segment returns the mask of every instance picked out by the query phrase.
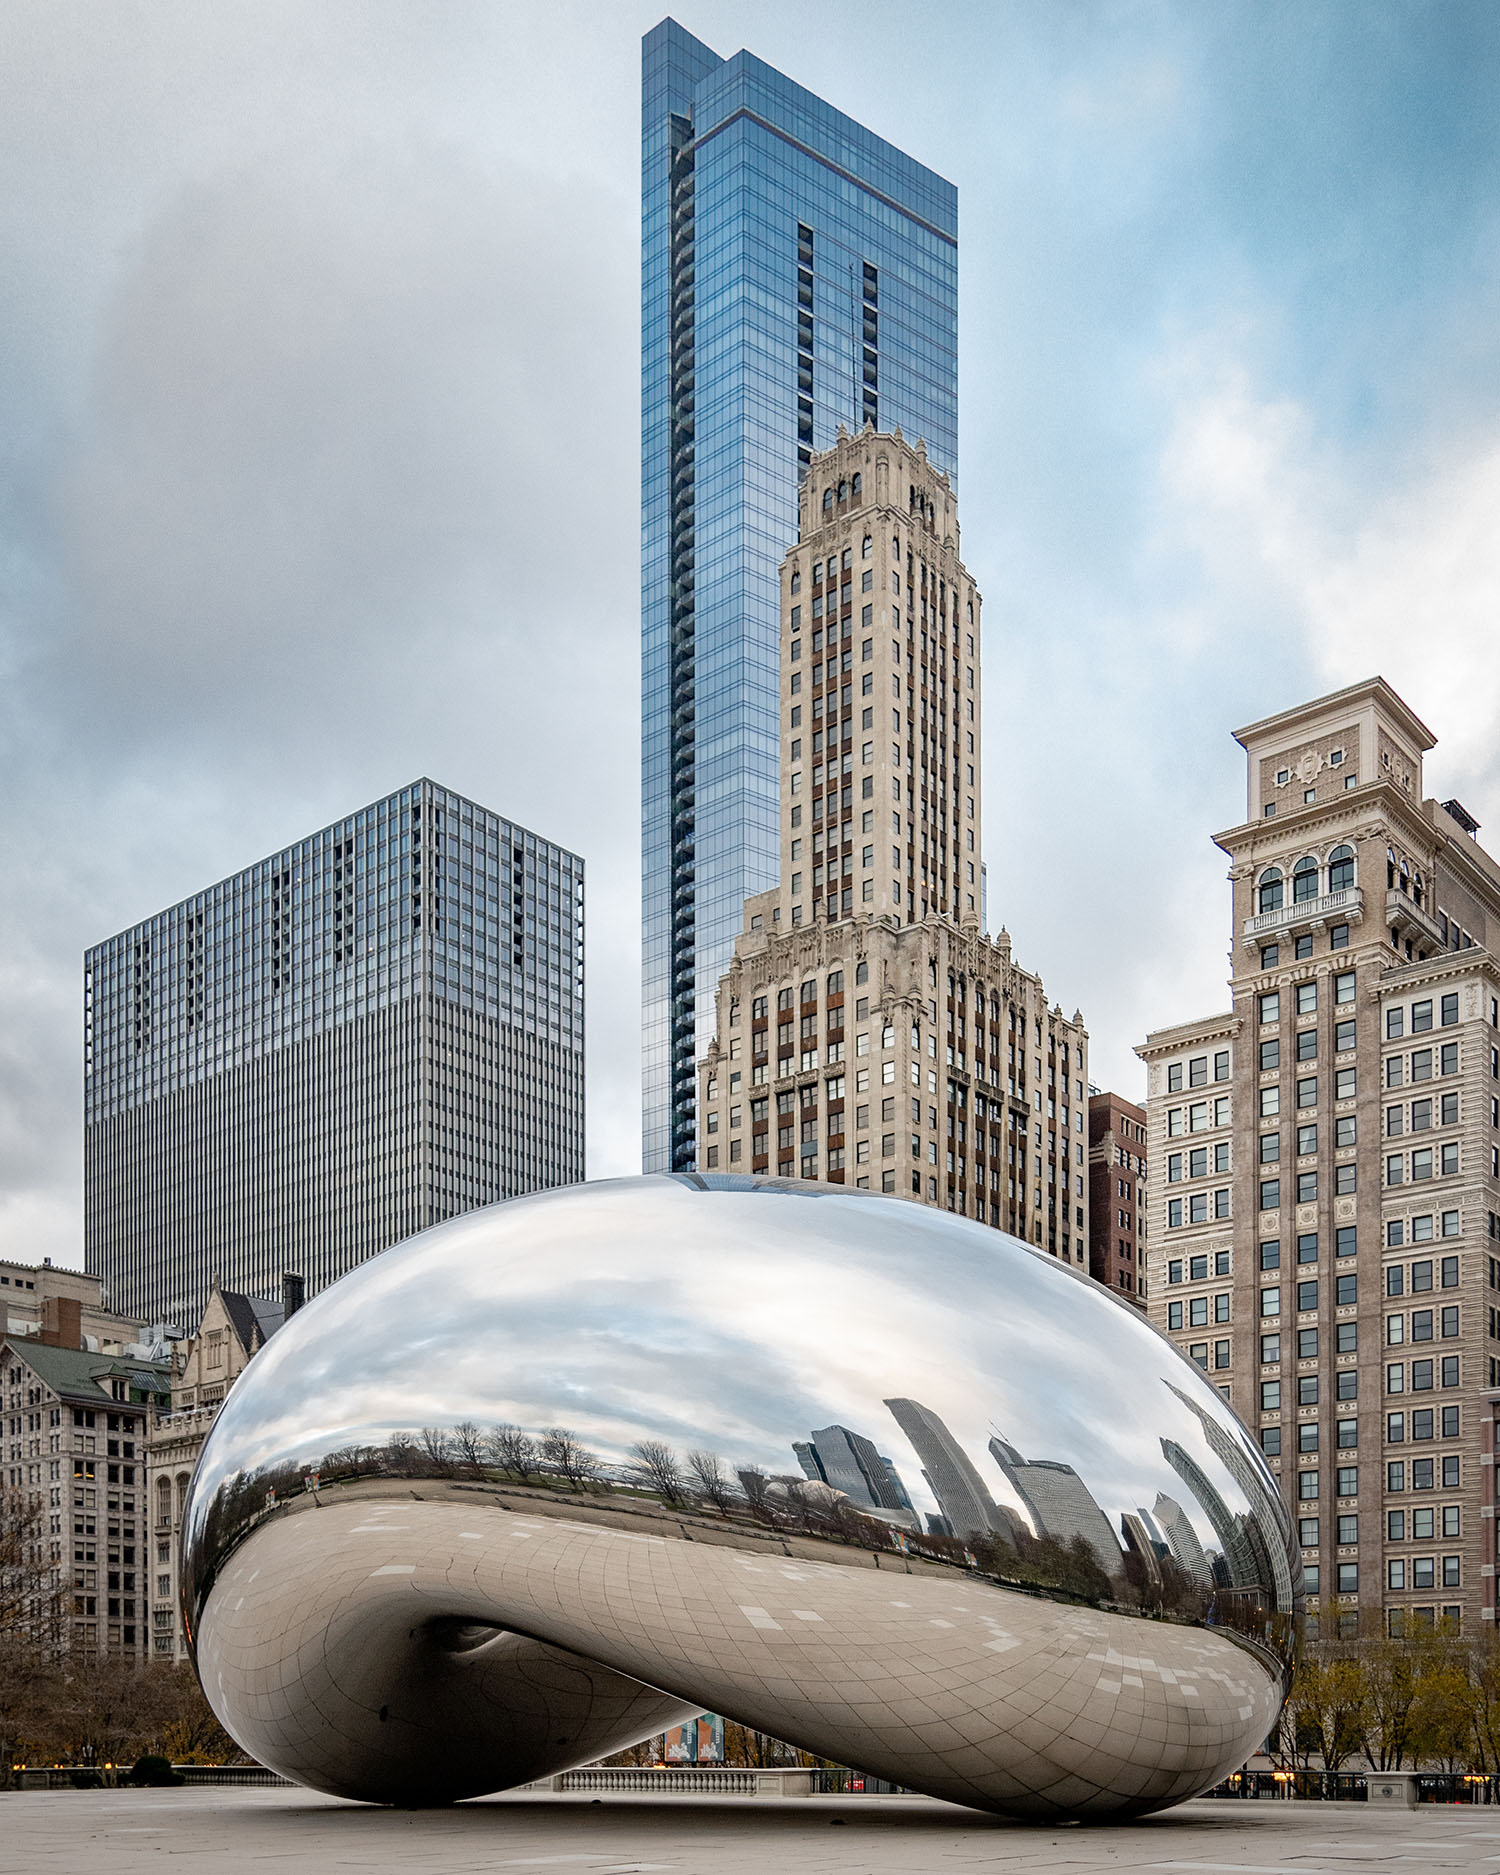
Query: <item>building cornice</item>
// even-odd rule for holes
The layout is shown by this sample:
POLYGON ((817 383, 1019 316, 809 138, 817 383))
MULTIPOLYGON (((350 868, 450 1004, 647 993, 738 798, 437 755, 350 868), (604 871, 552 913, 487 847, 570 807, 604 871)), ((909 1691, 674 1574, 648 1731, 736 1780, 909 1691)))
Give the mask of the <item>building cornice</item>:
POLYGON ((1340 690, 1261 719, 1232 732, 1235 741, 1246 749, 1251 740, 1258 741, 1298 727, 1323 716, 1340 714, 1358 706, 1377 703, 1403 734, 1410 738, 1423 754, 1436 745, 1436 737, 1382 676, 1375 675, 1340 690))
MULTIPOLYGON (((1304 807, 1289 814, 1243 822, 1212 835, 1213 843, 1232 858, 1246 846, 1265 840, 1281 844, 1289 833, 1308 836, 1321 827, 1333 832, 1360 823, 1369 811, 1379 808, 1388 817, 1361 828, 1372 838, 1389 833, 1388 820, 1404 816, 1412 828, 1432 840, 1437 831, 1412 800, 1393 782, 1381 777, 1331 801, 1304 807)), ((1236 859, 1237 867, 1255 866, 1255 859, 1236 859)))
POLYGON ((1182 1047, 1222 1039, 1234 1039, 1241 1032, 1243 1017, 1237 1011, 1231 1010, 1218 1014, 1150 1033, 1144 1041, 1135 1045, 1133 1052, 1141 1059, 1148 1062, 1165 1054, 1179 1051, 1182 1047))
POLYGON ((1462 950, 1438 952, 1425 960, 1395 964, 1394 953, 1388 951, 1384 954, 1392 959, 1392 967, 1385 970, 1369 989, 1370 1000, 1378 1002, 1393 992, 1401 995, 1430 986, 1455 980, 1476 973, 1487 978, 1500 992, 1500 962, 1488 949, 1474 946, 1462 950))

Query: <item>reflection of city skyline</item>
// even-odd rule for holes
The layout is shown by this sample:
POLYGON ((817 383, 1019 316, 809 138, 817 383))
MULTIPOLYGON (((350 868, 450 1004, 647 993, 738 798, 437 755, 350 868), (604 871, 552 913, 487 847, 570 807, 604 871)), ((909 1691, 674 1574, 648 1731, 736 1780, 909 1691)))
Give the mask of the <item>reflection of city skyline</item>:
MULTIPOLYGON (((1293 1590, 1289 1557, 1281 1548, 1266 1541, 1264 1531, 1276 1529, 1279 1503, 1251 1455, 1236 1442, 1227 1430, 1170 1380, 1165 1384, 1199 1422, 1208 1445, 1243 1494, 1247 1511, 1233 1518, 1237 1547, 1234 1555, 1215 1521, 1215 1525, 1233 1574, 1236 1554, 1243 1557, 1247 1550, 1254 1560, 1255 1575, 1233 1586, 1261 1585, 1272 1597, 1274 1607, 1289 1608, 1293 1605, 1293 1590)), ((1222 1516, 1230 1514, 1212 1485, 1207 1487, 1222 1516)), ((1205 1496, 1204 1507, 1214 1521, 1214 1510, 1205 1496)), ((1164 1454, 1172 1461, 1163 1440, 1164 1454)))
POLYGON ((884 1401, 916 1452, 925 1479, 953 1536, 961 1538, 977 1533, 996 1534, 1013 1543, 1021 1525, 1013 1511, 996 1504, 973 1463, 942 1419, 934 1411, 911 1399, 895 1398, 884 1401))
POLYGON ((1108 1573, 1118 1569, 1122 1548, 1110 1521, 1074 1467, 1060 1460, 1038 1459, 1028 1460, 1013 1446, 998 1436, 990 1437, 988 1451, 1027 1512, 1035 1534, 1069 1546, 1076 1537, 1086 1541, 1108 1573))
POLYGON ((1212 1586, 1215 1578, 1209 1559, 1187 1513, 1177 1501, 1164 1493, 1158 1492, 1153 1509, 1153 1520, 1161 1532, 1168 1552, 1176 1563, 1203 1586, 1212 1586))
POLYGON ((812 1432, 807 1441, 795 1441, 792 1448, 807 1478, 840 1491, 861 1508, 877 1510, 895 1521, 917 1523, 919 1519, 892 1459, 880 1453, 871 1440, 837 1423, 812 1432))

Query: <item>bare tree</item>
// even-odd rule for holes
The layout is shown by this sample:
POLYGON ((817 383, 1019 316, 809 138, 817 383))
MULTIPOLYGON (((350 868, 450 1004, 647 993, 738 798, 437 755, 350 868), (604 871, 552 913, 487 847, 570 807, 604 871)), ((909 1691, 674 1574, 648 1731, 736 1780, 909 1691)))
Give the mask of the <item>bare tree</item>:
POLYGON ((442 1428, 428 1426, 421 1429, 421 1448, 434 1471, 439 1475, 447 1475, 453 1470, 453 1444, 449 1434, 442 1428))
POLYGON ((472 1421, 464 1420, 456 1424, 452 1432, 453 1448, 459 1463, 465 1470, 476 1474, 481 1470, 484 1460, 481 1435, 477 1426, 472 1421))
POLYGON ((767 1474, 759 1466, 749 1465, 738 1468, 737 1475, 752 1514, 761 1521, 773 1521, 773 1512, 767 1493, 769 1481, 767 1474))
POLYGON ((723 1470, 719 1455, 701 1449, 688 1452, 687 1461, 689 1476, 704 1498, 713 1503, 721 1513, 727 1516, 733 1492, 729 1479, 723 1470))
POLYGON ((678 1504, 687 1496, 684 1477, 673 1448, 663 1440, 649 1439, 635 1443, 631 1448, 633 1462, 631 1468, 636 1480, 649 1490, 656 1492, 669 1504, 678 1504))
POLYGON ((545 1433, 541 1441, 542 1459, 561 1474, 575 1490, 585 1490, 590 1480, 598 1475, 599 1463, 595 1455, 583 1448, 569 1428, 551 1427, 545 1433))
POLYGON ((388 1473, 397 1476, 413 1476, 418 1469, 418 1447, 409 1432, 397 1431, 390 1435, 384 1449, 384 1464, 388 1473))
POLYGON ((539 1458, 536 1443, 528 1434, 511 1422, 502 1422, 491 1428, 486 1443, 491 1459, 497 1467, 510 1473, 524 1484, 539 1471, 539 1458))
POLYGON ((55 1702, 60 1683, 66 1594, 60 1563, 49 1536, 41 1496, 0 1485, 0 1785, 8 1785, 20 1740, 31 1735, 55 1702))

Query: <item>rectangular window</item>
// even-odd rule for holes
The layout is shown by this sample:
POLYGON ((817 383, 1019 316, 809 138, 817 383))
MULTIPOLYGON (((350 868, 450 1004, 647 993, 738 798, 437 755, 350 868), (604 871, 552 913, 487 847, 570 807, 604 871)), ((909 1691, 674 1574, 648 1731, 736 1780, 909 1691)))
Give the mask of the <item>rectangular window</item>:
POLYGON ((1264 1164, 1273 1164, 1279 1162, 1281 1141, 1279 1133, 1262 1134, 1259 1139, 1259 1163, 1264 1164))
POLYGON ((1279 1333, 1260 1336, 1260 1360, 1262 1364, 1279 1364, 1281 1357, 1281 1345, 1279 1333))
POLYGON ((1431 998, 1413 1003, 1411 1014, 1411 1034, 1415 1034, 1430 1031, 1433 1025, 1433 1005, 1431 998))
POLYGON ((1176 1332, 1184 1327, 1183 1311, 1183 1305, 1179 1300, 1168 1303, 1168 1329, 1176 1332))
POLYGON ((1260 1384, 1260 1407, 1263 1412, 1279 1410, 1281 1405, 1281 1384, 1279 1380, 1263 1380, 1260 1384))
POLYGON ((1280 1064, 1280 1043, 1278 1037, 1261 1041, 1259 1049, 1259 1063, 1261 1072, 1268 1072, 1277 1069, 1280 1064))
POLYGON ((1259 1089, 1259 1114, 1263 1119, 1277 1116, 1280 1110, 1280 1092, 1279 1085, 1270 1085, 1259 1089))
POLYGON ((1264 1270, 1275 1270, 1280 1268, 1281 1258, 1279 1240, 1261 1241, 1259 1246, 1260 1268, 1264 1270))
POLYGON ((1259 995, 1259 1019, 1262 1024, 1272 1024, 1280 1021, 1280 1001, 1279 992, 1272 991, 1259 995))
POLYGON ((1355 1001, 1356 987, 1354 970, 1338 972, 1333 979, 1335 1005, 1351 1004, 1355 1001))
POLYGON ((1452 1026, 1458 1022, 1458 996, 1455 992, 1443 995, 1441 1002, 1441 1009, 1440 1020, 1442 1026, 1452 1026))
POLYGON ((1317 982, 1313 981, 1297 985, 1295 990, 1296 1004, 1296 1014, 1301 1015, 1317 1012, 1318 1003, 1317 982))
POLYGON ((1263 1288, 1260 1293, 1260 1313, 1263 1318, 1279 1317, 1281 1310, 1281 1292, 1279 1287, 1263 1288))
POLYGON ((1317 1044, 1317 1029, 1309 1028, 1297 1032, 1296 1039, 1295 1057, 1299 1063, 1316 1059, 1318 1051, 1317 1044))
POLYGON ((1298 1472, 1298 1501, 1304 1502, 1317 1501, 1320 1496, 1320 1473, 1317 1470, 1298 1472))
POLYGON ((1312 1107, 1317 1104, 1318 1094, 1318 1086, 1316 1076, 1297 1080, 1296 1087, 1296 1104, 1299 1109, 1312 1107))
POLYGON ((1318 1306, 1318 1284, 1316 1278, 1297 1283, 1297 1309, 1299 1313, 1316 1310, 1318 1306))
POLYGON ((1335 1298, 1336 1306, 1354 1305, 1357 1301, 1357 1275, 1352 1272, 1335 1276, 1335 1298))

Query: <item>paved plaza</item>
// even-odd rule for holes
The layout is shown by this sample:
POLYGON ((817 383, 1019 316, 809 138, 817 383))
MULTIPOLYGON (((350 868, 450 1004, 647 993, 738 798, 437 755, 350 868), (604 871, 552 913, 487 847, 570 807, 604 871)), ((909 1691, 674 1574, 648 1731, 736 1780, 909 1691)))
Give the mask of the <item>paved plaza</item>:
POLYGON ((551 1869, 589 1875, 782 1875, 783 1870, 856 1875, 926 1875, 948 1870, 1162 1871, 1167 1875, 1396 1875, 1396 1871, 1491 1875, 1500 1861, 1500 1808, 1428 1807, 1411 1812, 1363 1805, 1244 1801, 1195 1802, 1131 1825, 1039 1827, 1005 1822, 928 1799, 879 1797, 810 1799, 609 1797, 517 1795, 416 1813, 362 1807, 287 1789, 259 1791, 197 1790, 0 1794, 0 1866, 66 1875, 134 1875, 178 1862, 228 1875, 264 1871, 399 1871, 401 1875, 458 1875, 551 1869))

